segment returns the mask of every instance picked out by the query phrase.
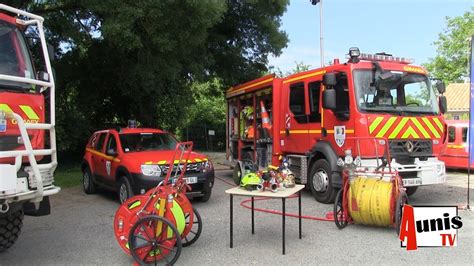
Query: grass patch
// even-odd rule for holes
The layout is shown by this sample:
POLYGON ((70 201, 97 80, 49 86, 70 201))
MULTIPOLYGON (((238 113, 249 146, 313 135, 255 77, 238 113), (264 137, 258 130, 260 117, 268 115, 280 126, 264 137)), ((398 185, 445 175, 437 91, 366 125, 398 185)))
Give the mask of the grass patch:
POLYGON ((60 186, 58 187, 64 188, 73 187, 81 184, 82 180, 82 173, 81 168, 79 164, 72 164, 68 165, 60 164, 60 166, 56 169, 55 174, 55 185, 60 186))

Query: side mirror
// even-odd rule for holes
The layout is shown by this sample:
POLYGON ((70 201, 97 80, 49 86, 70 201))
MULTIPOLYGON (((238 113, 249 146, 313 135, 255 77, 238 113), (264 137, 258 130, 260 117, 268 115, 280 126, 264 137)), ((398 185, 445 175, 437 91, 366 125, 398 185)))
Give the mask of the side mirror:
POLYGON ((441 81, 439 82, 435 84, 437 85, 435 85, 439 93, 441 94, 445 93, 446 90, 445 83, 441 81))
POLYGON ((333 110, 337 109, 336 108, 336 90, 334 89, 325 89, 323 92, 323 108, 333 110))
POLYGON ((108 155, 112 156, 116 156, 117 154, 117 152, 113 149, 108 149, 107 152, 108 155))
POLYGON ((336 73, 325 73, 323 77, 323 85, 327 87, 334 86, 337 84, 337 80, 336 73))
POLYGON ((447 100, 445 96, 444 95, 440 95, 439 98, 439 105, 441 113, 443 113, 443 114, 447 112, 447 100))

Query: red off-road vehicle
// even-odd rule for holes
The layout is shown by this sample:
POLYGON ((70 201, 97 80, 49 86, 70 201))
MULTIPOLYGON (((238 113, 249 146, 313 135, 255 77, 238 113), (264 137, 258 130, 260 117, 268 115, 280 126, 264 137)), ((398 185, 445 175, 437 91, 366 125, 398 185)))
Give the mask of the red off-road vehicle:
MULTIPOLYGON (((177 142, 174 136, 162 130, 145 128, 122 128, 98 131, 93 134, 87 144, 82 165, 83 177, 83 186, 85 193, 90 194, 95 193, 97 186, 103 187, 117 192, 121 203, 133 195, 142 194, 162 181, 169 170, 169 165, 174 153, 177 142)), ((209 201, 214 181, 214 171, 212 163, 205 155, 192 152, 188 161, 185 177, 186 182, 190 185, 191 189, 186 195, 202 201, 209 201)), ((177 169, 178 162, 176 160, 172 175, 182 169, 177 169)))

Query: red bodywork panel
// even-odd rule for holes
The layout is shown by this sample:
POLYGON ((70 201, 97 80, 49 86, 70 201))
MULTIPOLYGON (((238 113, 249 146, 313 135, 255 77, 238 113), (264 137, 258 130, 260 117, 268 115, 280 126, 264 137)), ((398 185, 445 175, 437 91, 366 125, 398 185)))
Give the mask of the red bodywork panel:
MULTIPOLYGON (((34 123, 45 123, 45 105, 44 96, 40 94, 31 94, 7 92, 0 92, 0 110, 7 112, 14 112, 21 116, 25 122, 34 123)), ((12 119, 7 119, 7 128, 6 132, 0 132, 0 151, 17 150, 24 150, 24 145, 22 145, 20 136, 21 136, 16 120, 12 119)), ((28 130, 33 149, 44 149, 44 130, 28 130)), ((14 163, 14 158, 5 158, 0 159, 0 163, 14 163)), ((27 162, 27 158, 23 158, 23 162, 27 162)), ((36 157, 37 161, 43 157, 36 157)))
MULTIPOLYGON (((444 161, 447 168, 460 169, 468 169, 469 151, 469 147, 467 141, 467 131, 469 127, 469 121, 465 120, 446 120, 448 128, 448 142, 446 147, 446 151, 439 158, 444 161), (450 138, 449 135, 454 136, 454 139, 450 138), (466 131, 464 136, 463 131, 466 131), (449 134, 450 132, 455 134, 449 134)), ((474 164, 472 164, 470 169, 474 169, 474 164)))

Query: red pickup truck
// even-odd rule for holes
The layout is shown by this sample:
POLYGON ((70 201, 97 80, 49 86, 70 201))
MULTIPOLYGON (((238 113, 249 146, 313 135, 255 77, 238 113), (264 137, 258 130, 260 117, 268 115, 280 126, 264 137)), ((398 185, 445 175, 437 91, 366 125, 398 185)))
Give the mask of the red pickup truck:
MULTIPOLYGON (((162 130, 146 128, 122 128, 97 131, 90 138, 86 146, 82 165, 83 179, 83 186, 85 193, 90 194, 95 193, 97 185, 117 192, 121 203, 130 197, 137 194, 143 194, 148 190, 154 187, 162 181, 169 170, 170 161, 173 157, 177 141, 174 136, 162 130)), ((204 202, 209 200, 214 182, 214 171, 212 163, 205 155, 193 152, 189 158, 185 175, 185 179, 192 189, 186 195, 204 202)), ((171 169, 173 177, 175 171, 179 171, 175 160, 176 168, 171 169)))

